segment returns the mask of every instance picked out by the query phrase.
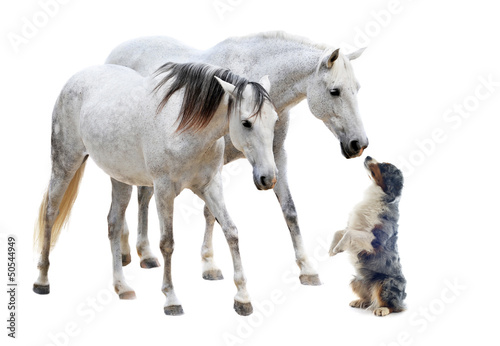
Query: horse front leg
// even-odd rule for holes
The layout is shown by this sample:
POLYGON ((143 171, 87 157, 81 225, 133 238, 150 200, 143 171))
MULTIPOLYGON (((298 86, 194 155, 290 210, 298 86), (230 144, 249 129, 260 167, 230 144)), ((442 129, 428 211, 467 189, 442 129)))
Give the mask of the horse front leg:
POLYGON ((232 256, 234 272, 234 281, 237 288, 237 293, 234 298, 234 310, 240 315, 245 316, 249 315, 253 312, 253 308, 250 299, 246 286, 246 278, 244 273, 238 245, 238 231, 227 211, 223 198, 222 185, 220 173, 219 173, 204 190, 197 193, 205 202, 212 214, 220 225, 227 241, 232 256))
POLYGON ((174 248, 173 229, 173 218, 174 200, 176 196, 175 185, 166 178, 156 181, 154 186, 155 192, 155 197, 160 224, 161 232, 160 245, 160 249, 164 259, 164 274, 163 278, 162 291, 166 297, 166 301, 164 305, 164 313, 167 315, 181 315, 184 313, 180 302, 177 298, 175 293, 171 275, 171 260, 174 248))
POLYGON ((206 204, 204 208, 204 213, 206 224, 204 238, 201 250, 202 264, 202 275, 203 279, 208 280, 222 280, 223 276, 221 270, 217 266, 214 261, 213 256, 213 245, 212 241, 215 218, 212 214, 206 204))
MULTIPOLYGON (((122 236, 125 225, 125 213, 131 196, 132 186, 120 182, 114 179, 111 179, 112 185, 112 202, 108 217, 108 235, 110 242, 113 261, 113 282, 114 288, 120 299, 136 299, 135 291, 126 283, 122 267, 123 261, 122 240, 122 236)), ((130 257, 130 251, 128 253, 130 257)))
POLYGON ((321 285, 321 282, 317 273, 309 260, 305 250, 298 222, 297 212, 290 191, 287 178, 287 158, 285 150, 282 145, 274 152, 276 164, 279 172, 279 176, 276 184, 274 190, 279 202, 287 225, 290 232, 291 237, 295 252, 296 262, 300 269, 300 274, 299 278, 302 285, 321 285))
POLYGON ((148 236, 148 218, 149 204, 154 192, 153 187, 139 186, 138 189, 138 235, 136 245, 137 252, 140 258, 140 266, 147 269, 161 266, 158 260, 153 254, 150 247, 148 236))

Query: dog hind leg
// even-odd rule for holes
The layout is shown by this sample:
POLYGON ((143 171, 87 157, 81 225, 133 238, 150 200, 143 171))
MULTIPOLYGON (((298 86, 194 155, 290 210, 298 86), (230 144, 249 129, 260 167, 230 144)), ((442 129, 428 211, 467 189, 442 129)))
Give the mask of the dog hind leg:
POLYGON ((350 302, 349 306, 356 308, 367 309, 371 304, 371 296, 369 288, 366 283, 360 277, 355 277, 351 282, 351 287, 354 293, 360 298, 350 302))

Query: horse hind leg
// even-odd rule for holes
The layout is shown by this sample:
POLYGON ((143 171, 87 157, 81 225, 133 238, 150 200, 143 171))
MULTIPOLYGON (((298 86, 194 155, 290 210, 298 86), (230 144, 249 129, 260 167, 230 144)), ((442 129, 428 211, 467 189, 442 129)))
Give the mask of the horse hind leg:
POLYGON ((131 263, 131 255, 129 243, 128 241, 129 237, 129 229, 126 220, 124 219, 123 223, 123 227, 120 239, 121 248, 122 260, 122 266, 126 266, 131 263))
POLYGON ((47 294, 51 291, 48 278, 49 260, 49 255, 50 251, 54 246, 61 230, 67 221, 78 192, 78 187, 84 172, 86 157, 82 154, 71 158, 67 155, 60 155, 53 151, 52 170, 49 186, 45 194, 40 207, 38 221, 36 225, 34 237, 34 244, 37 249, 41 251, 40 259, 38 265, 39 275, 33 286, 34 292, 38 294, 47 294))
POLYGON ((39 276, 34 285, 33 290, 40 294, 46 294, 50 291, 48 278, 49 260, 49 254, 51 249, 55 244, 62 228, 69 218, 70 212, 77 196, 79 184, 83 174, 87 155, 85 146, 80 136, 78 117, 80 113, 78 98, 74 98, 72 93, 67 93, 64 88, 57 101, 53 111, 52 120, 51 149, 51 157, 52 165, 50 182, 40 208, 38 221, 36 225, 34 239, 35 245, 41 252, 40 260, 38 265, 39 271, 39 276))
POLYGON ((124 219, 126 209, 130 200, 132 190, 131 186, 112 179, 112 202, 108 217, 108 235, 110 242, 113 261, 113 282, 114 288, 120 299, 135 299, 136 295, 132 288, 127 285, 123 272, 122 266, 123 260, 121 241, 126 219, 124 219))
POLYGON ((204 239, 202 246, 201 252, 202 262, 202 275, 203 279, 208 280, 222 280, 223 276, 221 270, 217 266, 214 261, 213 256, 213 246, 212 242, 213 230, 215 222, 215 218, 205 204, 204 213, 206 224, 204 239))
POLYGON ((158 260, 151 250, 148 237, 148 218, 149 204, 154 192, 153 187, 139 186, 138 189, 138 200, 139 204, 138 221, 138 234, 136 246, 137 251, 140 258, 140 264, 141 268, 149 269, 161 266, 158 260))

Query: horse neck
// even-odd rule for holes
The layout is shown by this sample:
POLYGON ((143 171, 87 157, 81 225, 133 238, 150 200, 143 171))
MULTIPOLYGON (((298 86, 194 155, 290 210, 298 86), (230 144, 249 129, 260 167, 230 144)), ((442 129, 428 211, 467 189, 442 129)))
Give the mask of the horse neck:
POLYGON ((270 59, 271 64, 276 65, 267 70, 272 71, 269 79, 273 81, 271 91, 271 97, 278 111, 281 112, 292 108, 307 97, 307 86, 310 76, 314 74, 321 52, 309 50, 302 51, 301 54, 291 51, 285 53, 278 59, 270 59))
POLYGON ((225 95, 223 100, 216 111, 211 120, 206 127, 199 130, 195 133, 195 136, 198 137, 197 143, 204 148, 211 148, 214 143, 219 139, 223 137, 229 133, 229 117, 227 116, 228 106, 228 97, 229 96, 225 95))
POLYGON ((257 80, 268 73, 272 85, 270 95, 278 111, 281 112, 294 106, 307 97, 307 81, 315 72, 318 63, 324 51, 312 44, 280 38, 266 38, 258 35, 251 37, 229 39, 220 43, 203 54, 203 59, 212 63, 227 67, 237 74, 241 74, 251 80, 257 80))

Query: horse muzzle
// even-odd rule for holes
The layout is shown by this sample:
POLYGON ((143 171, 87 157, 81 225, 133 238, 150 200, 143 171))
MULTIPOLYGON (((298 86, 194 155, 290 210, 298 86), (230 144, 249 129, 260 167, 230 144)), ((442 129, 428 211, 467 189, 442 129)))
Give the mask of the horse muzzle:
POLYGON ((368 140, 366 139, 362 141, 354 140, 353 140, 346 143, 342 142, 340 144, 342 153, 345 158, 349 159, 361 156, 363 152, 368 146, 368 140))
POLYGON ((270 174, 261 174, 257 172, 254 170, 253 178, 255 186, 256 186, 258 190, 268 190, 274 188, 277 182, 277 174, 274 173, 270 174))

